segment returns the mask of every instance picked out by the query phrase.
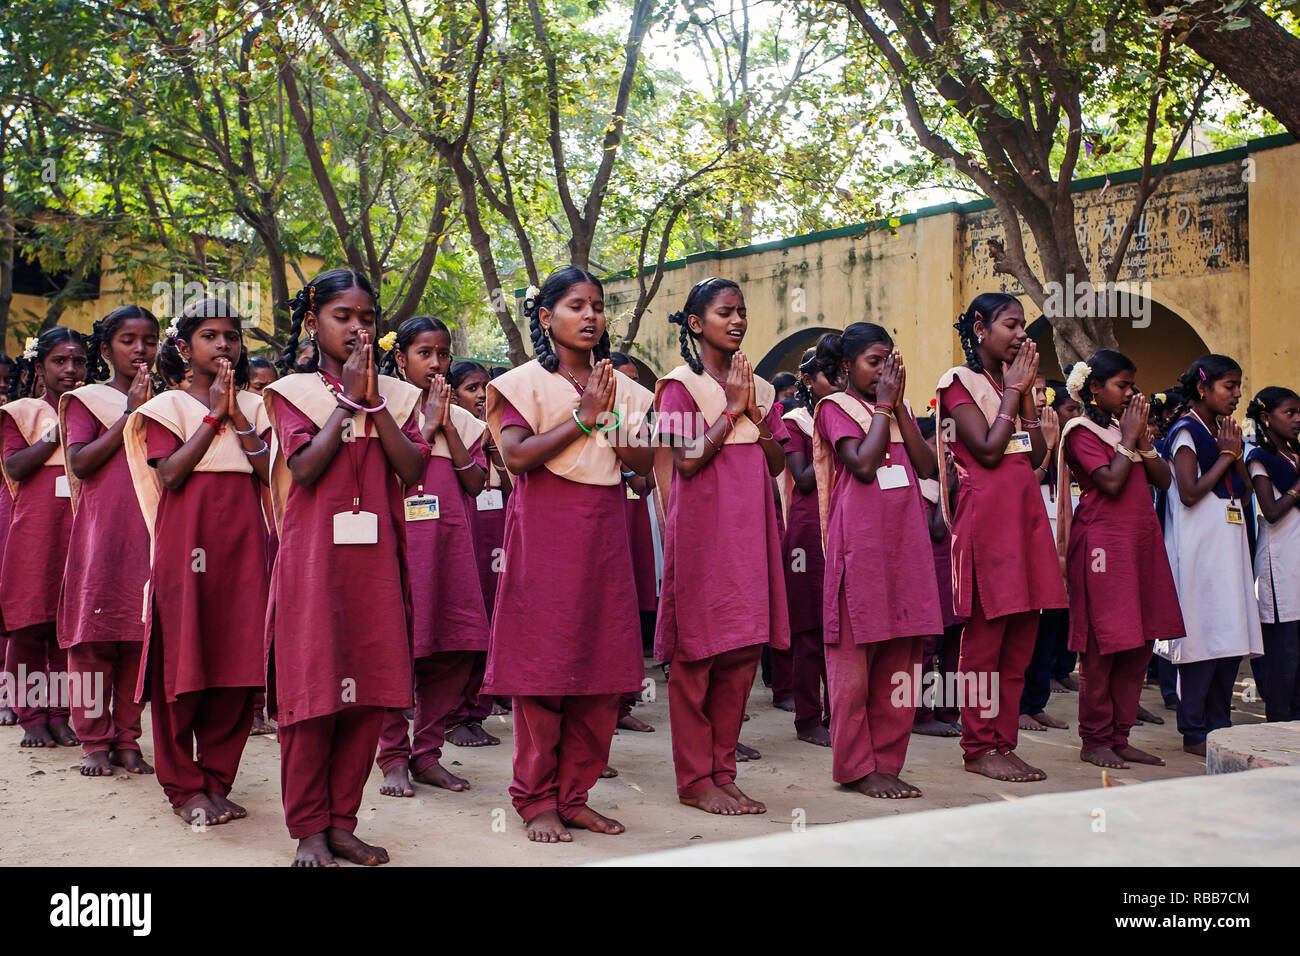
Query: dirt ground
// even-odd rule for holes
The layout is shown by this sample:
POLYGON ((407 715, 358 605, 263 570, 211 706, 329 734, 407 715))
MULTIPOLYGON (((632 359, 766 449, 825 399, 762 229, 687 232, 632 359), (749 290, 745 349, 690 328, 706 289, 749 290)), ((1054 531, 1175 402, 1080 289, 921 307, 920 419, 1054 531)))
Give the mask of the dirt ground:
MULTIPOLYGON (((925 792, 920 800, 876 800, 839 788, 830 778, 831 751, 795 740, 791 715, 770 706, 770 692, 756 680, 741 741, 762 751, 762 760, 740 765, 738 785, 769 807, 766 815, 725 818, 684 807, 675 798, 666 695, 660 672, 652 669, 661 692, 657 701, 636 707, 636 715, 657 727, 651 735, 622 732, 613 740, 611 762, 621 775, 598 783, 590 798, 595 808, 622 821, 629 829, 617 837, 575 831, 571 845, 530 844, 508 798, 512 741, 510 717, 490 717, 486 727, 503 741, 500 746, 472 749, 448 747, 443 762, 474 785, 469 792, 453 793, 417 785, 415 798, 390 798, 379 794, 380 773, 373 772, 360 813, 359 837, 386 847, 395 865, 569 865, 688 845, 778 832, 799 820, 809 827, 883 815, 1008 800, 1050 791, 1099 787, 1102 771, 1078 760, 1077 694, 1054 693, 1047 712, 1069 723, 1071 729, 1021 734, 1023 758, 1047 771, 1049 780, 1034 784, 1004 784, 963 772, 957 740, 912 735, 904 777, 925 792)), ((134 777, 119 769, 112 778, 82 778, 78 772, 80 749, 20 750, 18 727, 0 727, 0 865, 128 865, 280 866, 292 860, 294 844, 285 831, 279 797, 279 748, 274 736, 250 738, 232 798, 249 809, 248 819, 195 832, 171 813, 155 777, 134 777)), ((1133 744, 1165 758, 1168 765, 1110 772, 1114 786, 1203 773, 1205 760, 1183 754, 1172 711, 1166 711, 1156 686, 1145 687, 1142 706, 1166 719, 1165 725, 1139 725, 1132 734, 1133 744)), ((1241 702, 1240 690, 1250 670, 1243 665, 1233 717, 1236 723, 1262 721, 1262 704, 1241 702)), ((152 741, 147 710, 141 746, 151 760, 152 741)))

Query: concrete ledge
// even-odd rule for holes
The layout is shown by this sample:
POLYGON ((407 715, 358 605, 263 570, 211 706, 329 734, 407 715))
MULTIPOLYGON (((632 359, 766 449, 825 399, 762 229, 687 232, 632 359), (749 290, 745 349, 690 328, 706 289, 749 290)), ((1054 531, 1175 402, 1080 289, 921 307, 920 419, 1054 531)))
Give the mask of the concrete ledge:
POLYGON ((1239 725, 1211 732, 1207 741, 1207 774, 1218 774, 1273 767, 1300 766, 1300 721, 1239 725))
MULTIPOLYGON (((902 814, 896 817, 813 827, 808 830, 629 857, 597 864, 603 866, 1025 866, 1030 865, 1129 866, 1300 865, 1300 815, 1296 811, 1296 796, 1300 791, 1300 765, 1257 773, 1190 777, 1116 787, 1030 796, 987 805, 902 814)), ((1012 798, 1029 791, 1009 787, 1004 793, 1012 798)))

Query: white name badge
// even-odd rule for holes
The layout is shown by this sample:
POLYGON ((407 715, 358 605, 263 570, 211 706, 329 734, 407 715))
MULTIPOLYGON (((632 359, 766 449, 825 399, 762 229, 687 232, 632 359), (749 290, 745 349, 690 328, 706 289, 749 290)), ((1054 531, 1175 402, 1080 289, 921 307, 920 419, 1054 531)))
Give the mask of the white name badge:
POLYGON ((56 477, 54 488, 55 497, 62 498, 70 498, 70 488, 69 481, 66 475, 60 475, 56 477))
POLYGON ((1244 517, 1243 510, 1240 506, 1229 504, 1226 507, 1226 517, 1227 523, 1234 525, 1240 525, 1244 524, 1244 517))
POLYGON ((629 486, 625 486, 626 492, 626 496, 627 500, 640 500, 640 496, 629 486))
POLYGON ((501 489, 485 489, 476 497, 476 507, 478 511, 486 511, 499 510, 503 508, 503 495, 501 489))
POLYGON ((1082 493, 1080 486, 1076 483, 1072 482, 1069 487, 1069 493, 1076 498, 1080 497, 1082 493))
POLYGON ((377 522, 377 514, 365 511, 353 512, 336 513, 333 517, 333 544, 341 545, 377 544, 378 537, 377 522))
POLYGON ((1013 433, 1004 450, 1004 455, 1008 454, 1027 453, 1031 451, 1031 441, 1028 431, 1018 431, 1013 433))
POLYGON ((412 496, 404 499, 405 511, 405 520, 408 522, 438 519, 440 515, 439 508, 439 501, 438 496, 426 495, 424 496, 412 496))
POLYGON ((892 464, 879 467, 876 471, 875 477, 878 487, 883 490, 909 486, 909 479, 906 469, 901 465, 892 464))

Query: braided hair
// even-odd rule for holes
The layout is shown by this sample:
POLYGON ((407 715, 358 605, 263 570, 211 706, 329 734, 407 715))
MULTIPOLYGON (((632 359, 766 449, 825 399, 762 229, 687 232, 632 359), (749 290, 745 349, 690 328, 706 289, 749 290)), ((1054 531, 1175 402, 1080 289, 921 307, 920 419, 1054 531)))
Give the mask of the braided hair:
POLYGON ((804 352, 798 367, 795 398, 797 404, 812 412, 816 404, 809 389, 804 382, 804 375, 813 378, 819 373, 824 375, 832 383, 836 383, 840 376, 840 367, 826 364, 825 358, 819 358, 819 346, 815 345, 804 352))
POLYGON ((165 382, 178 384, 183 381, 187 362, 180 353, 178 345, 181 340, 189 344, 193 335, 205 321, 216 318, 231 319, 240 334, 240 354, 233 367, 234 385, 238 388, 246 387, 249 380, 249 357, 248 350, 242 339, 243 318, 225 298, 208 298, 192 302, 175 318, 160 344, 157 363, 159 371, 165 382))
POLYGON ((309 312, 319 314, 319 310, 341 293, 354 287, 362 289, 375 303, 377 324, 379 319, 378 310, 378 297, 366 275, 350 269, 338 268, 318 274, 289 301, 292 320, 289 338, 278 363, 282 374, 290 374, 296 372, 316 372, 321 354, 313 336, 310 340, 313 354, 300 366, 297 362, 303 320, 309 312))
POLYGON ((689 292, 682 310, 671 314, 668 318, 669 323, 680 325, 679 339, 681 355, 690 369, 696 374, 703 374, 704 368, 700 353, 698 336, 689 328, 689 316, 703 316, 711 302, 724 290, 732 289, 740 293, 740 287, 734 280, 711 277, 695 284, 689 292))
MULTIPOLYGON (((524 296, 523 315, 528 319, 534 355, 541 367, 552 373, 559 369, 560 360, 547 333, 542 327, 539 315, 541 309, 553 310, 555 306, 571 287, 582 282, 588 282, 596 286, 603 297, 603 285, 594 275, 575 266, 570 266, 551 273, 536 293, 524 296)), ((594 360, 599 361, 609 357, 611 348, 607 327, 597 344, 592 350, 594 360)))
POLYGON ((1089 419, 1102 428, 1110 427, 1113 417, 1102 410, 1096 405, 1091 386, 1095 384, 1099 386, 1124 371, 1136 373, 1136 366, 1127 356, 1115 350, 1103 349, 1095 352, 1087 361, 1090 373, 1081 386, 1078 400, 1084 413, 1089 419))
POLYGON ((10 375, 8 396, 10 400, 34 396, 36 376, 36 366, 42 364, 51 351, 57 346, 66 342, 73 342, 85 348, 85 340, 81 334, 70 328, 56 325, 42 331, 36 340, 33 358, 29 358, 24 355, 14 360, 10 375))
POLYGON ((1203 383, 1209 386, 1215 382, 1233 372, 1241 373, 1241 367, 1236 361, 1227 356, 1211 353, 1196 359, 1185 373, 1179 377, 1181 398, 1173 417, 1174 421, 1186 414, 1191 405, 1200 399, 1199 384, 1203 383))
POLYGON ((124 322, 131 319, 142 319, 151 323, 156 331, 160 328, 157 318, 149 311, 140 306, 131 304, 119 307, 93 323, 91 334, 85 342, 87 353, 87 381, 106 381, 112 378, 114 372, 103 355, 103 347, 110 345, 117 331, 124 322))
POLYGON ((405 379, 405 375, 399 370, 396 359, 398 352, 405 354, 418 335, 428 332, 444 332, 450 337, 450 330, 442 320, 428 316, 414 316, 404 321, 398 328, 392 349, 388 351, 380 362, 378 373, 398 378, 405 379))
POLYGON ((850 324, 841 334, 830 333, 822 337, 817 343, 815 360, 822 369, 833 370, 837 377, 846 363, 852 363, 860 354, 873 345, 884 344, 892 349, 893 341, 886 329, 873 323, 858 322, 850 324))
POLYGON ((962 348, 966 358, 966 366, 977 372, 983 371, 983 365, 978 354, 978 342, 974 327, 977 321, 984 323, 987 329, 996 318, 1009 307, 1020 304, 1015 296, 999 292, 985 292, 975 297, 965 312, 958 316, 957 321, 953 326, 958 332, 962 348))
MULTIPOLYGON (((1280 453, 1264 422, 1264 414, 1274 412, 1282 402, 1288 400, 1300 401, 1300 395, 1286 387, 1270 386, 1263 389, 1252 399, 1247 408, 1246 414, 1255 424, 1255 440, 1257 445, 1275 455, 1280 453)), ((1288 441, 1289 450, 1300 454, 1300 443, 1293 439, 1288 441)))

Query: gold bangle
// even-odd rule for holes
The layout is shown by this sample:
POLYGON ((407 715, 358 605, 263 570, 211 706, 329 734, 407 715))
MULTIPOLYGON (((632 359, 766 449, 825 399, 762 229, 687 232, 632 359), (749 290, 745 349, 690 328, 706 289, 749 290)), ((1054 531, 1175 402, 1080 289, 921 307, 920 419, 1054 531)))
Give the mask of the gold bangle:
POLYGON ((1148 450, 1137 449, 1138 454, 1143 458, 1148 460, 1158 458, 1160 454, 1153 448, 1148 450))
POLYGON ((1138 456, 1132 451, 1127 448, 1122 444, 1117 444, 1117 451, 1132 462, 1138 462, 1138 456))

